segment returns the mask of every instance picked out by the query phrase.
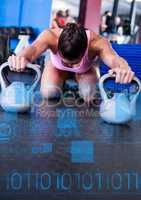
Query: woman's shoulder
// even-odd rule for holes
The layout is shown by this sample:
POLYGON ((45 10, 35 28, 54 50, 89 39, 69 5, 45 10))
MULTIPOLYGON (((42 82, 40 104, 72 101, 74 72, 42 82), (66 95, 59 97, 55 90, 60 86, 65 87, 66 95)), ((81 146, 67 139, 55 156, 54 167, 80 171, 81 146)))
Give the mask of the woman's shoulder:
POLYGON ((47 29, 47 30, 50 34, 52 37, 59 38, 60 35, 63 29, 61 28, 49 28, 51 29, 47 29))
POLYGON ((51 51, 55 52, 57 50, 58 42, 59 37, 63 29, 59 28, 52 28, 44 30, 45 36, 47 38, 49 46, 51 51))
POLYGON ((89 30, 90 34, 90 42, 95 42, 99 41, 102 37, 98 34, 95 32, 91 30, 89 30))
POLYGON ((94 53, 96 55, 100 46, 102 45, 102 38, 104 38, 95 32, 90 30, 90 34, 89 49, 89 53, 93 55, 94 53))

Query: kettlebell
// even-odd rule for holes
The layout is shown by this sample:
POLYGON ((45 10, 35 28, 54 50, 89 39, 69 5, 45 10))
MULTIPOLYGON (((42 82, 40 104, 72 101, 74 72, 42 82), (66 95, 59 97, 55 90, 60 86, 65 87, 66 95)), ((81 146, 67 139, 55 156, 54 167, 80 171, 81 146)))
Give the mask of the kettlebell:
POLYGON ((106 74, 102 76, 99 81, 99 86, 101 97, 102 97, 102 101, 100 105, 100 115, 103 120, 108 123, 117 124, 123 124, 128 122, 132 120, 136 112, 136 101, 139 94, 141 90, 141 84, 140 80, 136 77, 132 78, 134 79, 132 80, 136 82, 138 86, 138 90, 133 94, 128 94, 123 92, 121 93, 114 92, 116 93, 114 93, 112 98, 108 98, 107 94, 104 88, 104 82, 105 80, 115 76, 108 74, 106 74))
POLYGON ((0 66, 0 81, 1 87, 0 102, 1 106, 5 111, 10 112, 25 112, 29 111, 33 102, 32 103, 33 99, 32 96, 35 89, 40 79, 41 75, 40 68, 33 64, 27 64, 27 68, 33 69, 36 73, 35 80, 31 86, 28 85, 28 86, 24 83, 20 81, 15 81, 9 84, 5 77, 3 72, 4 68, 8 66, 8 61, 0 66))

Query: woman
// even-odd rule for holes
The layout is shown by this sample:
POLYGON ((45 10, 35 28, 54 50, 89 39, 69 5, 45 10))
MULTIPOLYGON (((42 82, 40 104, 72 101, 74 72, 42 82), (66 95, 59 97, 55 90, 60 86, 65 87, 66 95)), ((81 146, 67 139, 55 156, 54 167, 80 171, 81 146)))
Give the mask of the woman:
POLYGON ((59 28, 57 27, 62 28, 63 28, 63 27, 65 24, 65 18, 63 14, 63 12, 64 11, 60 10, 56 13, 56 15, 52 22, 52 28, 59 28))
POLYGON ((110 69, 109 73, 116 73, 116 82, 121 83, 129 83, 133 79, 134 73, 128 65, 128 64, 124 59, 117 55, 115 51, 112 48, 108 40, 104 38, 89 30, 85 30, 85 28, 77 24, 73 23, 68 23, 63 29, 59 28, 51 29, 46 30, 40 34, 38 38, 28 47, 23 50, 20 54, 16 56, 12 55, 8 60, 11 71, 12 70, 20 72, 24 70, 28 62, 32 62, 48 49, 50 49, 51 53, 50 60, 46 64, 42 75, 41 82, 41 88, 40 86, 41 94, 46 98, 52 98, 58 94, 58 88, 61 88, 65 79, 68 77, 69 72, 74 72, 77 81, 79 85, 79 92, 81 97, 83 97, 86 102, 90 102, 93 98, 95 91, 95 84, 97 81, 95 69, 95 61, 98 56, 110 69))

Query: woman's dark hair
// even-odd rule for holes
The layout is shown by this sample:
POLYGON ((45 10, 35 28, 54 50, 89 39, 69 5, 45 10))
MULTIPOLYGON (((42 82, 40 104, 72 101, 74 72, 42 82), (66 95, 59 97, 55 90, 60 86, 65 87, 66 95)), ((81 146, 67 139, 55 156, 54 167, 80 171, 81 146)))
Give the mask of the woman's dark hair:
POLYGON ((68 23, 63 29, 63 30, 59 38, 58 45, 58 50, 60 54, 60 55, 69 60, 74 60, 79 58, 83 56, 86 50, 88 41, 87 40, 87 35, 84 27, 78 24, 74 23, 68 23))

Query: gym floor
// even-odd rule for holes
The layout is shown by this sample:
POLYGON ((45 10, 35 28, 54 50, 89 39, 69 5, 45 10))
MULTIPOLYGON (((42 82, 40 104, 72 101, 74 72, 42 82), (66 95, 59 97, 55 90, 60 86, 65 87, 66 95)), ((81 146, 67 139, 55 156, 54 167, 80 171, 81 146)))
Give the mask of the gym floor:
MULTIPOLYGON (((0 200, 20 200, 35 199, 40 200, 45 199, 54 200, 58 199, 65 200, 72 200, 101 199, 105 200, 134 199, 140 199, 141 193, 141 178, 140 174, 141 168, 141 162, 140 158, 141 148, 141 126, 140 115, 133 121, 126 125, 111 125, 103 122, 98 113, 98 106, 81 105, 77 106, 72 99, 54 100, 42 103, 41 99, 37 98, 36 105, 31 109, 31 113, 19 114, 6 113, 1 108, 0 113, 0 189, 0 200), (66 108, 66 104, 71 106, 66 108)), ((138 101, 137 110, 141 109, 138 101)))

